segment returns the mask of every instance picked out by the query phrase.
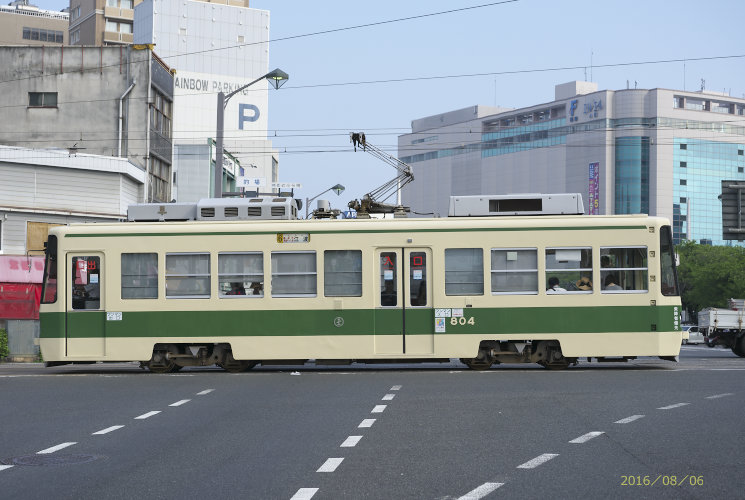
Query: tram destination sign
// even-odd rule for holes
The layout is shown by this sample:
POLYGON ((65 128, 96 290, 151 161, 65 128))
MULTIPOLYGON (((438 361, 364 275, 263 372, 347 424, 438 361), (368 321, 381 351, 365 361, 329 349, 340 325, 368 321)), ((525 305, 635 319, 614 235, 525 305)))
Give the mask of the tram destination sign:
POLYGON ((277 233, 277 243, 310 243, 310 234, 306 233, 277 233))

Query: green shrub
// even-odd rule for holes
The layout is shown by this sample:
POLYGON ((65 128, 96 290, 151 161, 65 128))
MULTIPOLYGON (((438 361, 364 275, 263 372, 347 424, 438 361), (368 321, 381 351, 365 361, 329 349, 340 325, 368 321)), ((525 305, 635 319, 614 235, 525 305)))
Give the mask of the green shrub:
POLYGON ((7 331, 4 329, 0 329, 0 361, 1 361, 8 356, 9 352, 8 340, 7 331))

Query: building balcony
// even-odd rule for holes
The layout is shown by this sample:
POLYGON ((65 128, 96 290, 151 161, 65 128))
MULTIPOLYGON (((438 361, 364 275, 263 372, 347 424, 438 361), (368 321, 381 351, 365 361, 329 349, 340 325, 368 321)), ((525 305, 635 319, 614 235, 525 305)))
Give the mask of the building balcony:
POLYGON ((104 17, 108 19, 126 20, 133 21, 134 17, 134 9, 129 9, 105 6, 104 11, 104 17))
POLYGON ((104 31, 104 43, 109 44, 129 44, 133 43, 133 34, 129 33, 122 33, 116 32, 104 31))

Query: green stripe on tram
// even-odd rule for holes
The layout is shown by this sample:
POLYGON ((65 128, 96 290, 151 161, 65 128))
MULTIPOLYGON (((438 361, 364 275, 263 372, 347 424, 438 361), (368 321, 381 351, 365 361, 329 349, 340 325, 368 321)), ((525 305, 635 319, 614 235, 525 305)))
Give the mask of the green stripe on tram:
MULTIPOLYGON (((68 313, 67 324, 70 338, 95 338, 103 334, 108 338, 186 337, 303 336, 364 335, 401 335, 401 310, 395 309, 307 310, 180 311, 122 312, 122 321, 106 321, 106 311, 82 311, 68 313)), ((464 308, 462 318, 445 318, 445 334, 480 334, 486 339, 502 334, 545 334, 674 331, 677 309, 672 306, 620 306, 606 307, 464 308)), ((406 309, 406 335, 434 335, 434 309, 406 309)), ((65 338, 65 313, 40 313, 42 338, 65 338)))
POLYGON ((263 235, 274 235, 285 232, 297 232, 317 235, 324 234, 346 234, 350 233, 363 234, 421 233, 450 233, 473 232, 513 232, 536 231, 584 231, 607 230, 646 230, 646 225, 631 225, 629 226, 594 226, 580 227, 576 226, 514 227, 503 227, 493 228, 487 227, 465 228, 402 229, 376 229, 372 230, 358 229, 328 230, 307 230, 303 228, 287 228, 283 231, 209 231, 181 232, 163 232, 153 233, 145 232, 111 233, 66 233, 64 237, 75 238, 131 237, 167 237, 190 236, 240 236, 263 235))

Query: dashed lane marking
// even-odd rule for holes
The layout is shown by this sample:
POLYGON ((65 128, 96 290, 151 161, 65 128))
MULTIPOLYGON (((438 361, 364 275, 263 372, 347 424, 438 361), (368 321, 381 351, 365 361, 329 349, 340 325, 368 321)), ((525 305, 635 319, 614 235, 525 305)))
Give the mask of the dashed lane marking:
POLYGON ((144 414, 137 417, 134 418, 136 419, 146 419, 159 413, 161 413, 161 411, 151 411, 149 412, 144 414))
POLYGON ((485 483, 466 494, 458 498, 457 500, 479 500, 483 498, 503 485, 505 483, 485 483))
POLYGON ((37 454, 50 454, 73 445, 77 444, 77 442, 66 442, 37 452, 37 454))
POLYGON ((365 419, 359 424, 358 428, 368 428, 372 427, 372 426, 376 420, 377 419, 365 419))
POLYGON ((634 416, 627 417, 623 419, 617 421, 614 423, 621 424, 627 424, 644 417, 644 415, 632 415, 634 416))
POLYGON ((173 407, 177 407, 182 405, 192 400, 188 399, 184 399, 171 404, 169 406, 173 407))
POLYGON ((393 391, 397 391, 401 389, 402 387, 402 385, 393 385, 390 390, 393 391))
POLYGON ((387 405, 376 405, 371 412, 372 413, 381 413, 385 410, 387 405))
POLYGON ((532 469, 558 456, 558 454, 545 453, 527 462, 517 466, 517 468, 526 469, 532 469))
POLYGON ((574 439, 569 441, 569 443, 581 444, 586 442, 590 440, 603 434, 605 432, 599 431, 592 431, 574 439))
POLYGON ((197 395, 205 395, 214 391, 214 389, 208 389, 197 393, 197 395))
POLYGON ((310 500, 320 488, 300 488, 296 493, 290 500, 310 500))
POLYGON ((92 435, 103 435, 119 429, 124 427, 124 425, 116 425, 101 430, 96 432, 92 433, 92 435))
POLYGON ((341 458, 328 458, 324 464, 316 472, 334 472, 344 459, 343 457, 341 458))
POLYGON ((394 399, 395 398, 395 394, 387 394, 381 399, 384 401, 389 401, 394 399))
POLYGON ((665 410, 678 408, 684 406, 691 404, 689 403, 678 403, 676 404, 675 404, 658 408, 660 410, 665 410))
POLYGON ((13 465, 0 465, 0 471, 2 471, 13 467, 13 465))
POLYGON ((342 447, 355 447, 359 442, 362 438, 364 436, 358 435, 356 436, 350 436, 339 446, 342 447))
POLYGON ((724 393, 722 394, 718 394, 710 396, 708 396, 704 399, 716 399, 731 396, 735 394, 733 393, 724 393))

